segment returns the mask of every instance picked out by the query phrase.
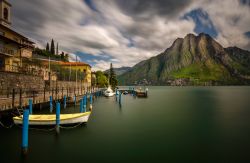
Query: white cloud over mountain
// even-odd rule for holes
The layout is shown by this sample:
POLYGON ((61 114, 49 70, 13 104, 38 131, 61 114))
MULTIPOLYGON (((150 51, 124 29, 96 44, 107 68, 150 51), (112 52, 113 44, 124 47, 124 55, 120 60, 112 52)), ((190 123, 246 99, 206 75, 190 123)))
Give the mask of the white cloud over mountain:
POLYGON ((162 0, 87 0, 53 0, 17 0, 19 1, 10 0, 13 6, 13 10, 12 19, 14 28, 28 36, 36 42, 39 46, 43 47, 53 38, 59 42, 60 49, 71 54, 76 54, 80 56, 82 61, 86 61, 90 62, 95 70, 100 69, 104 70, 108 68, 111 61, 115 67, 126 66, 132 66, 140 61, 156 55, 163 51, 172 44, 177 37, 183 37, 188 33, 195 33, 194 29, 196 24, 192 19, 182 19, 184 14, 193 10, 199 8, 207 12, 218 33, 217 40, 225 46, 237 46, 250 49, 249 38, 244 35, 245 32, 250 31, 249 27, 250 21, 250 9, 249 5, 243 5, 240 1, 230 0, 226 1, 204 0, 198 2, 190 0, 186 1, 162 0))

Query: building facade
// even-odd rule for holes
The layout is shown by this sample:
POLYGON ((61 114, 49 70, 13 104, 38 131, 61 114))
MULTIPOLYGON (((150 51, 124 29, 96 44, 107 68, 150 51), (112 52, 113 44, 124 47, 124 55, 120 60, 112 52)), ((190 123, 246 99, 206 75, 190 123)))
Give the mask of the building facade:
POLYGON ((91 87, 91 66, 89 64, 81 62, 61 62, 60 65, 64 68, 70 69, 70 70, 78 72, 76 74, 76 75, 79 81, 80 79, 84 85, 84 87, 91 87))
POLYGON ((21 71, 22 67, 23 67, 22 60, 25 59, 29 59, 32 57, 32 53, 34 46, 32 41, 31 41, 26 37, 17 32, 12 29, 11 28, 11 4, 5 0, 0 0, 0 70, 3 71, 17 72, 21 71))

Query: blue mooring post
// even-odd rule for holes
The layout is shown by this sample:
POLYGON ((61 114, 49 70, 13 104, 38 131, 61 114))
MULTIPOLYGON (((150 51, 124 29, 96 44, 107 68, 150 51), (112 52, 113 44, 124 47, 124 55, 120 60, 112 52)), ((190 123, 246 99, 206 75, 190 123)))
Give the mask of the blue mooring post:
POLYGON ((81 99, 80 102, 80 113, 84 112, 83 111, 83 99, 81 99))
POLYGON ((28 152, 28 136, 29 120, 29 111, 27 108, 25 111, 24 109, 23 116, 23 121, 22 136, 22 154, 26 155, 28 152))
POLYGON ((33 113, 32 106, 32 99, 29 99, 29 113, 32 114, 33 113))
POLYGON ((119 96, 119 103, 121 106, 121 97, 122 93, 120 91, 119 96))
POLYGON ((58 101, 56 104, 56 133, 59 134, 60 132, 60 104, 58 101))
POLYGON ((116 102, 117 100, 118 96, 117 98, 118 94, 118 90, 116 88, 116 95, 115 93, 116 97, 116 102))
POLYGON ((51 95, 50 97, 50 113, 52 113, 53 109, 53 100, 51 95))
POLYGON ((91 111, 93 106, 92 105, 93 101, 93 97, 91 93, 90 96, 90 103, 89 110, 91 111))
POLYGON ((64 109, 66 109, 66 95, 64 95, 64 109))
POLYGON ((86 94, 83 98, 83 112, 86 112, 87 99, 87 95, 86 94))

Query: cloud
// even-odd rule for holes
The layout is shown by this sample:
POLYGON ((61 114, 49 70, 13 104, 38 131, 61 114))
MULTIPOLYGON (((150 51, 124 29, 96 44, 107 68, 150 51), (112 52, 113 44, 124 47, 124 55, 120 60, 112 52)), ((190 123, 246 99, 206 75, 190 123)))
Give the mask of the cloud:
POLYGON ((229 0, 225 1, 207 0, 203 0, 193 4, 190 8, 202 8, 202 10, 206 11, 208 14, 212 22, 218 33, 218 35, 216 38, 222 45, 226 47, 229 46, 238 46, 238 47, 250 50, 249 43, 249 39, 245 34, 249 29, 250 20, 249 17, 250 13, 249 2, 248 0, 229 0))
POLYGON ((206 13, 205 17, 199 17, 202 24, 208 26, 213 24, 219 34, 214 37, 225 46, 235 45, 246 48, 249 44, 249 39, 244 33, 248 32, 250 22, 245 15, 249 15, 249 5, 245 5, 243 2, 231 0, 225 2, 212 0, 202 0, 198 2, 193 0, 179 1, 171 0, 75 0, 70 1, 66 0, 55 1, 47 0, 17 0, 19 1, 10 0, 13 7, 13 27, 22 33, 36 41, 38 46, 43 47, 53 38, 57 42, 59 42, 60 50, 69 53, 72 59, 77 55, 83 61, 88 62, 92 65, 94 70, 100 69, 105 71, 113 61, 114 67, 127 66, 132 66, 140 61, 156 55, 168 48, 177 37, 182 37, 189 33, 196 33, 197 22, 192 19, 183 19, 184 15, 194 10, 199 9, 206 13))

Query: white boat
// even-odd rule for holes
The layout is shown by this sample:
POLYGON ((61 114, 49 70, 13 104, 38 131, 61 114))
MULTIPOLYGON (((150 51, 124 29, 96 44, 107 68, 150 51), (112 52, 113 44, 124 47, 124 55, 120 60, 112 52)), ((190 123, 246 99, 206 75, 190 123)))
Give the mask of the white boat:
POLYGON ((115 91, 114 93, 113 91, 110 86, 109 88, 108 86, 108 89, 104 91, 104 95, 107 97, 111 97, 115 95, 115 91))
MULTIPOLYGON (((60 114, 60 124, 68 125, 72 124, 83 123, 87 122, 91 113, 92 112, 84 112, 86 113, 82 113, 66 114, 60 114)), ((47 114, 49 115, 44 114, 42 115, 29 115, 29 125, 45 126, 48 125, 55 125, 56 123, 56 115, 54 114, 47 114)), ((23 116, 15 116, 17 117, 13 117, 14 123, 18 125, 22 125, 23 121, 23 116)))

